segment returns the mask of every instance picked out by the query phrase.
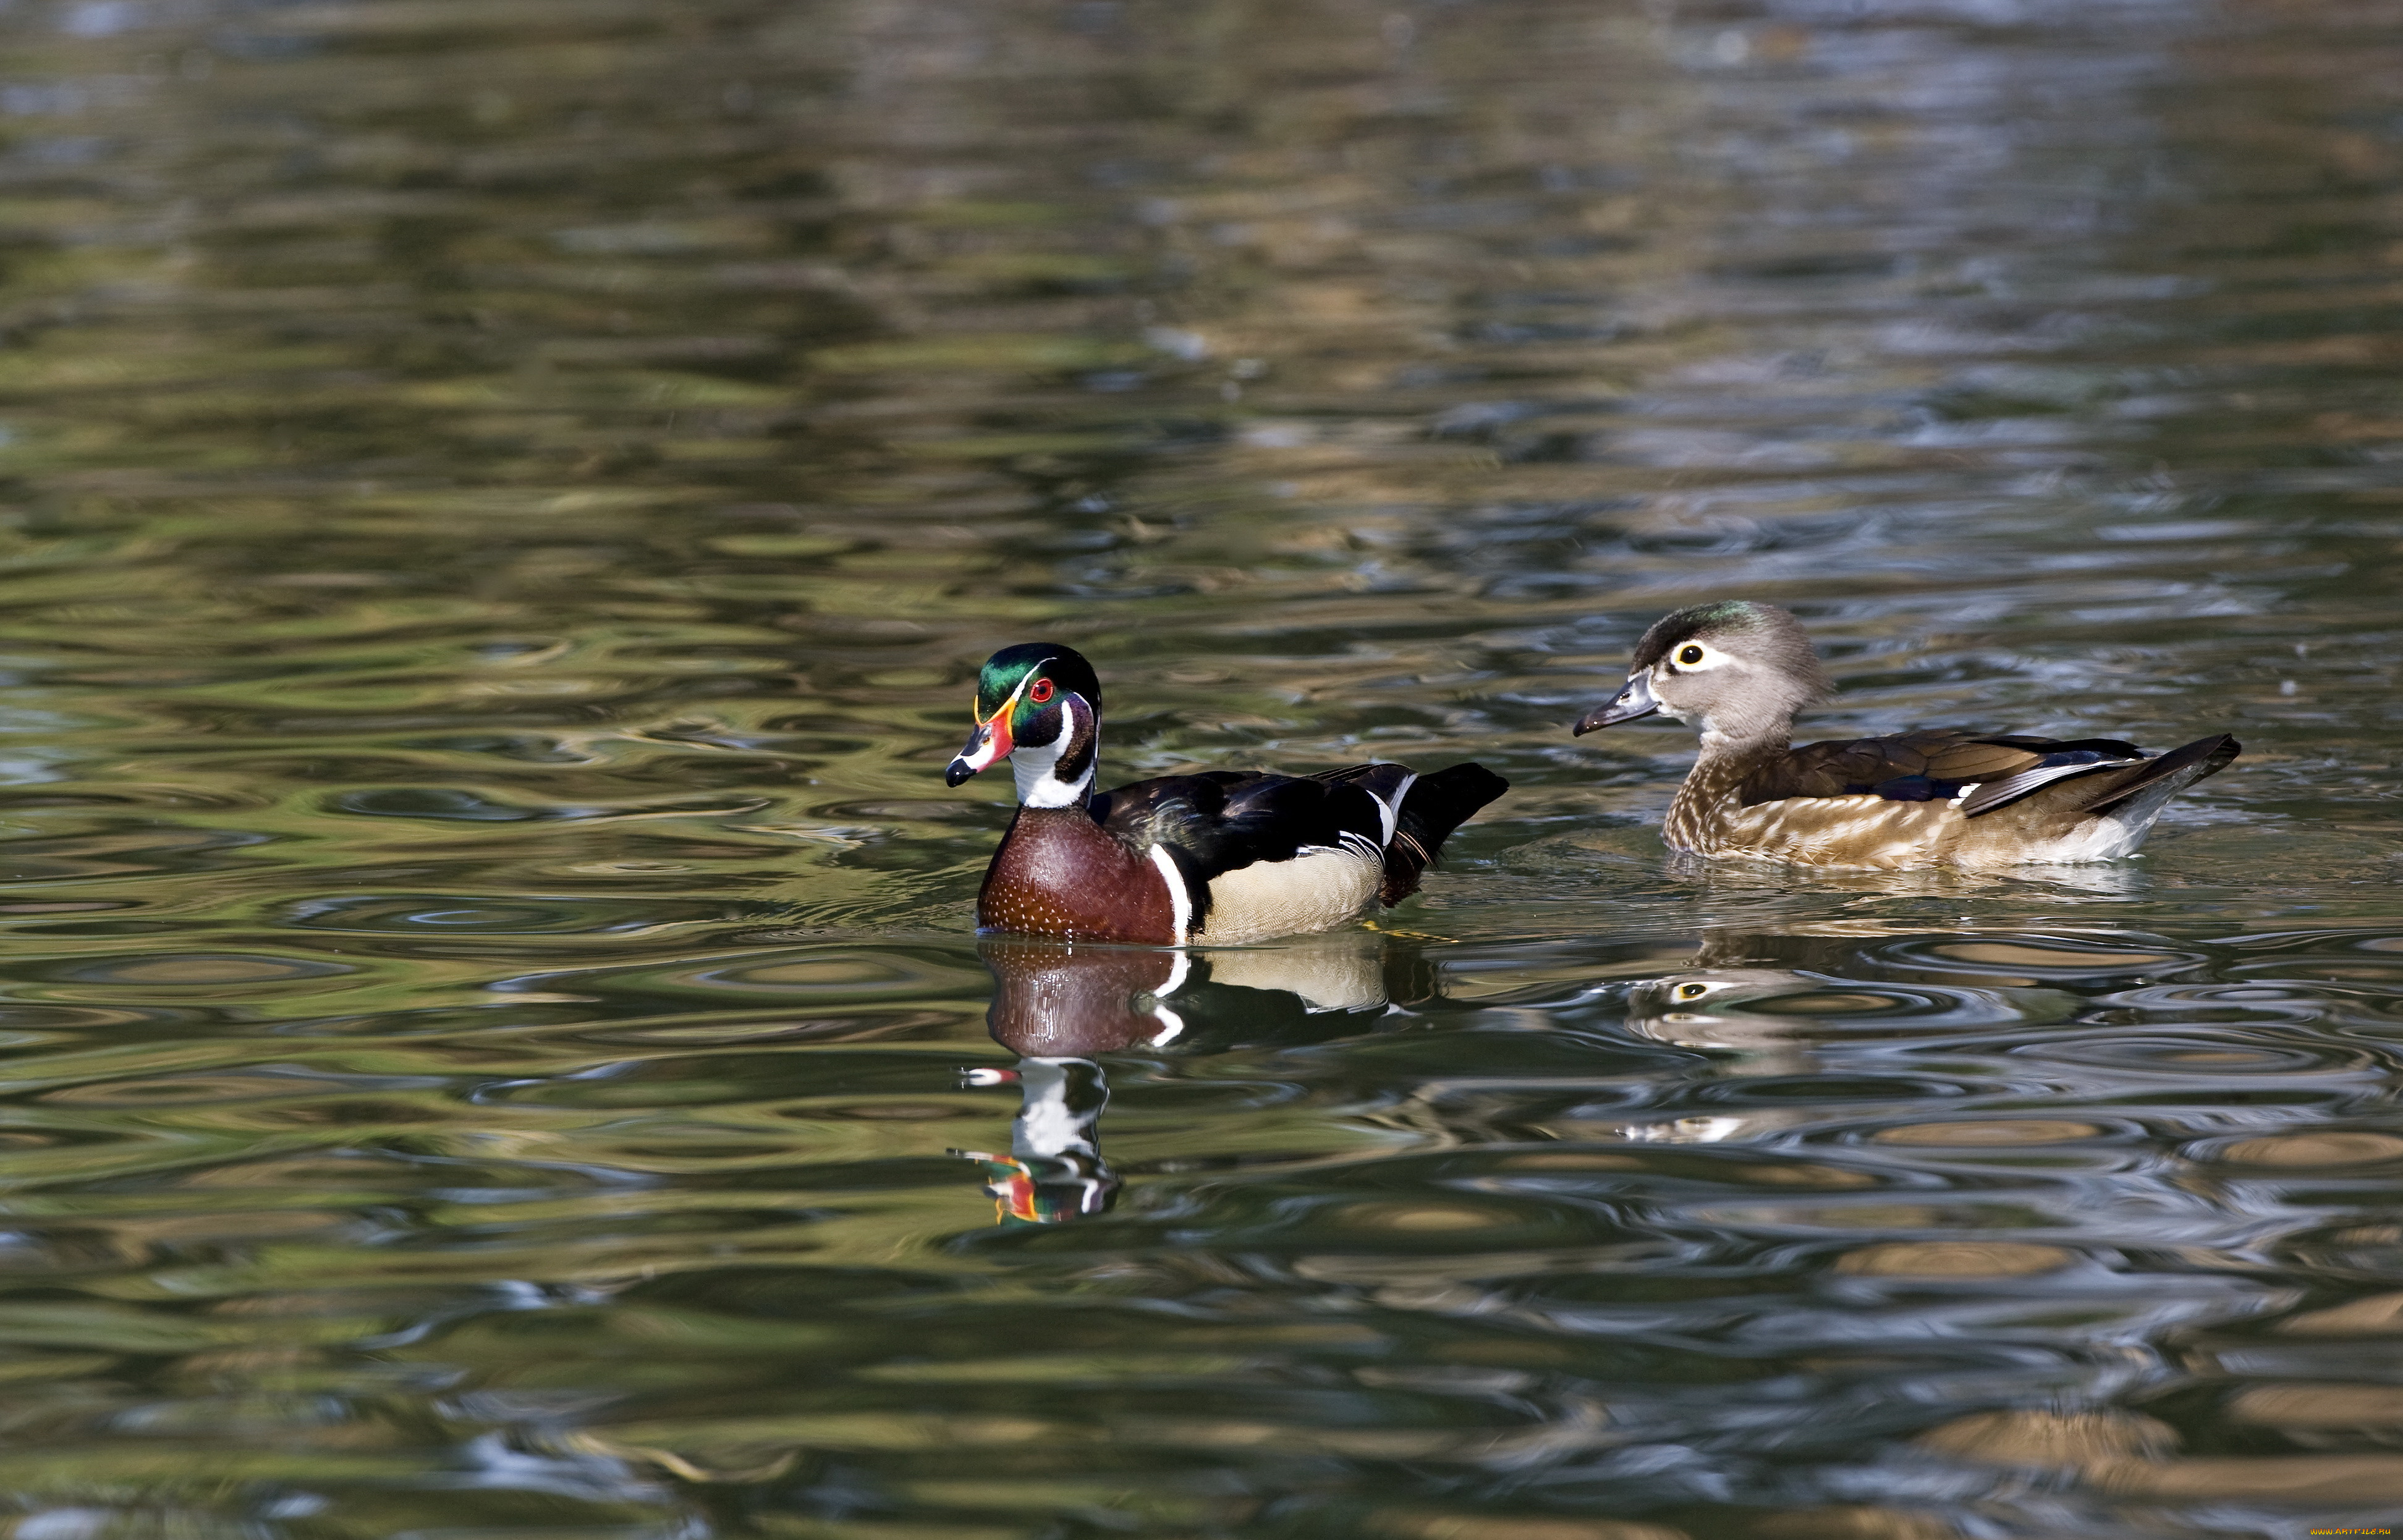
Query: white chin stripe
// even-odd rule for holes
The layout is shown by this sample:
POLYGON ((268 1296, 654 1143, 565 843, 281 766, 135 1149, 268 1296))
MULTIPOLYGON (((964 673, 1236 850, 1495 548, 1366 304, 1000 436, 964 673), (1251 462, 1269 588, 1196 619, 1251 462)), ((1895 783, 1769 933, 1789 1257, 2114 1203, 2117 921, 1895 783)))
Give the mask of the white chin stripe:
POLYGON ((1072 806, 1082 801, 1092 782, 1091 768, 1075 784, 1060 782, 1052 773, 1057 758, 1056 749, 1041 759, 1035 759, 1021 747, 1012 760, 1021 804, 1035 808, 1055 808, 1072 806))
POLYGON ((1054 773, 1064 746, 1076 736, 1080 708, 1079 699, 1071 695, 1063 703, 1063 721, 1059 734, 1049 744, 1015 746, 1012 766, 1021 804, 1033 808, 1057 808, 1079 804, 1090 791, 1098 761, 1098 742, 1082 775, 1074 783, 1061 782, 1054 773))

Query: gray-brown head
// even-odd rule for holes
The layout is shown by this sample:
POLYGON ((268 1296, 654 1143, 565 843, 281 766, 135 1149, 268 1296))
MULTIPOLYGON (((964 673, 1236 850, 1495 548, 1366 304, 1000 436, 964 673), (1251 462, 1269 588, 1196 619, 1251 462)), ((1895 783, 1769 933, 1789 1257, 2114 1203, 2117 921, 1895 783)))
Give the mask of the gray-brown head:
POLYGON ((1684 608, 1653 624, 1637 645, 1627 687, 1614 700, 1581 717, 1573 730, 1577 735, 1656 713, 1700 725, 1704 732, 1739 743, 1785 742, 1796 712, 1830 693, 1831 687, 1800 625, 1791 614, 1776 606, 1743 601, 1727 601, 1684 608))

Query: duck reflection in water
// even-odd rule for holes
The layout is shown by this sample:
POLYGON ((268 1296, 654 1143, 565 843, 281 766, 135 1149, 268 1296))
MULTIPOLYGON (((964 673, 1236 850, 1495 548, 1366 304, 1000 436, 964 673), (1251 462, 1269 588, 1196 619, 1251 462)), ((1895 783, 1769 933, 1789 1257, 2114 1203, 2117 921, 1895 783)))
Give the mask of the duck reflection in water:
POLYGON ((1010 1155, 958 1150, 951 1152, 986 1167, 988 1191, 996 1200, 996 1221, 1040 1224, 1101 1214, 1113 1206, 1120 1183, 1100 1154, 1094 1130, 1109 1098, 1102 1066, 1082 1058, 1028 1058, 1012 1069, 977 1068, 963 1076, 971 1087, 1019 1085, 1023 1100, 1021 1112, 1012 1123, 1010 1155))
POLYGON ((1393 1006, 1433 995, 1433 970, 1420 953, 1374 933, 1350 931, 1271 948, 1175 950, 1009 936, 988 937, 979 948, 996 982, 988 1020, 993 1037, 1022 1057, 1013 1069, 977 1068, 964 1075, 969 1086, 1018 1086, 1023 1098, 1007 1155, 953 1151, 984 1166, 1001 1222, 1045 1224, 1100 1215, 1112 1208, 1121 1183, 1099 1151, 1098 1123, 1109 1099, 1105 1071, 1091 1056, 1131 1049, 1223 1050, 1262 1042, 1291 1046, 1368 1031, 1393 1006))
POLYGON ((1809 1074, 1819 1070, 1813 1051, 1833 1022, 1888 1012, 1897 1006, 1897 997, 1854 984, 1864 949, 1919 931, 1840 923, 1779 933, 1719 930, 1704 932, 1693 955, 1670 973, 1632 982, 1626 997, 1627 1028, 1636 1034, 1676 1047, 1708 1049, 1726 1055, 1727 1073, 1746 1075, 1809 1074))
MULTIPOLYGON (((2081 1002, 2063 983, 2108 980, 2173 961, 2166 953, 2130 950, 2138 940, 2124 933, 2028 934, 1956 930, 1868 921, 1837 922, 1777 932, 1718 930, 1704 933, 1692 957, 1673 970, 1629 983, 1623 1025, 1635 1035, 1718 1056, 1720 1075, 1745 1079, 1827 1075, 1860 1045, 2058 1022, 2075 1016, 2081 1002)), ((1773 1109, 1629 1125, 1626 1138, 1704 1143, 1767 1134, 1814 1121, 1819 1111, 1773 1109)))

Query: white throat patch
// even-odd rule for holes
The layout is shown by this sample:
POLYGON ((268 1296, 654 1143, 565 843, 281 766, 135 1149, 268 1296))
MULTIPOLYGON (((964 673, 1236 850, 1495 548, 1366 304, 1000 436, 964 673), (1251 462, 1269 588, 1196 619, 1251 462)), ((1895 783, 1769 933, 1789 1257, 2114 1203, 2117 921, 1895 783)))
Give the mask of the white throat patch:
POLYGON ((1098 732, 1080 696, 1070 694, 1062 701, 1063 721, 1060 733, 1049 744, 1015 746, 1011 761, 1020 804, 1035 808, 1056 808, 1078 805, 1090 791, 1098 761, 1098 732), (1080 723, 1094 729, 1095 748, 1080 777, 1075 783, 1063 783, 1053 774, 1064 747, 1076 737, 1080 723))

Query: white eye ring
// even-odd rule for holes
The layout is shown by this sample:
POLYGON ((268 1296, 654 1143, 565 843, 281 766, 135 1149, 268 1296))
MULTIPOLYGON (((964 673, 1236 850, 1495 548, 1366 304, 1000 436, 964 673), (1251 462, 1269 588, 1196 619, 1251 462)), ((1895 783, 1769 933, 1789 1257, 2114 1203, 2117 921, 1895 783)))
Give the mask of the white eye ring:
POLYGON ((1699 672, 1717 667, 1729 660, 1729 656, 1700 641, 1689 641, 1677 645, 1667 659, 1672 671, 1699 672))

